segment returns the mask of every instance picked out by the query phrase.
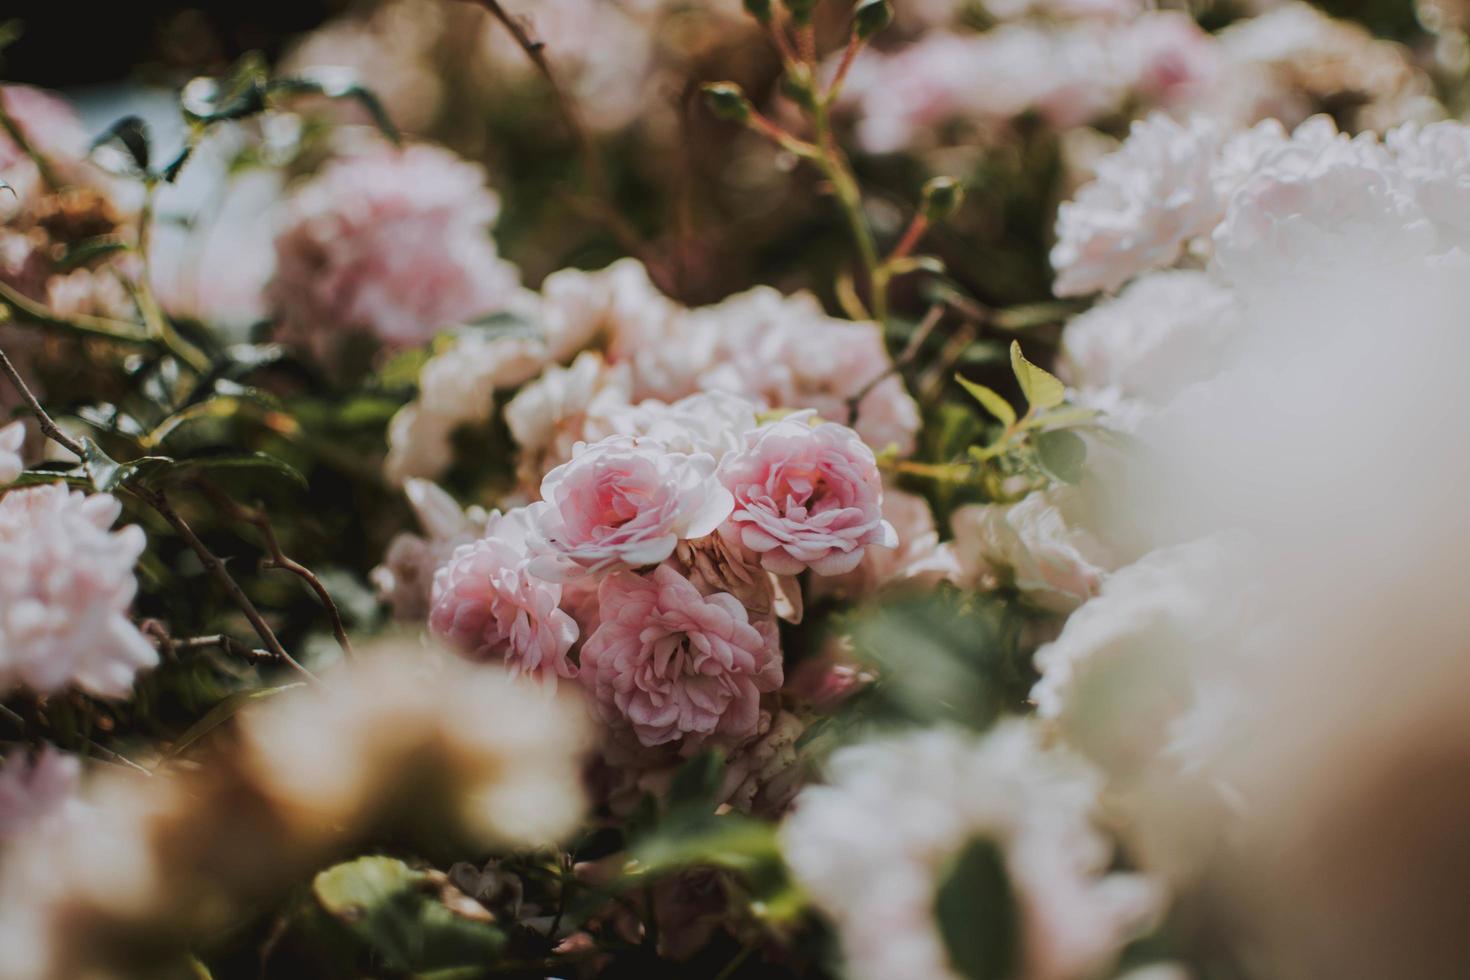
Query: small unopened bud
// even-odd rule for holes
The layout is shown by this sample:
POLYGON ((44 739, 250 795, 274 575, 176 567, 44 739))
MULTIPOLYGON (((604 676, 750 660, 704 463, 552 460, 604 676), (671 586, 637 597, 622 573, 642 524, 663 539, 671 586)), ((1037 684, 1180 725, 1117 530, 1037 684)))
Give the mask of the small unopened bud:
POLYGON ((801 108, 810 111, 814 109, 816 104, 816 93, 811 75, 801 66, 796 66, 795 70, 789 70, 783 75, 780 83, 782 91, 788 98, 801 108))
POLYGON ((712 114, 723 120, 735 122, 744 122, 749 119, 752 107, 739 85, 729 82, 720 82, 704 84, 701 89, 712 114))
POLYGON ((784 0, 784 4, 790 13, 793 23, 798 26, 805 26, 811 23, 816 5, 818 0, 784 0))
POLYGON ((964 190, 960 182, 950 176, 934 177, 923 186, 921 201, 921 209, 924 216, 930 223, 945 220, 958 211, 964 201, 964 190))
POLYGON ((862 40, 866 40, 889 26, 893 19, 894 13, 890 0, 859 0, 854 10, 853 30, 856 36, 862 40))
POLYGON ((763 25, 768 24, 772 17, 772 5, 771 0, 744 0, 744 8, 756 21, 763 25))

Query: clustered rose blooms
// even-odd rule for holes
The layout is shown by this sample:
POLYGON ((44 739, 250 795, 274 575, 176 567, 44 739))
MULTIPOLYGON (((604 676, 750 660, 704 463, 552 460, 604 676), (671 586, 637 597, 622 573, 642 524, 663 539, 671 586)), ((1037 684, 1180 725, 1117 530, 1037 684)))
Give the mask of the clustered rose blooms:
MULTIPOLYGON (((603 723, 637 747, 686 754, 708 743, 737 750, 769 730, 773 711, 761 698, 780 690, 784 674, 775 620, 800 617, 800 598, 790 578, 807 570, 820 577, 852 572, 872 551, 895 548, 898 536, 882 515, 883 487, 872 450, 848 427, 815 419, 809 410, 759 425, 753 403, 714 391, 668 405, 653 399, 608 417, 607 424, 626 430, 574 448, 571 459, 545 475, 537 501, 489 520, 480 539, 460 545, 435 574, 429 624, 435 633, 471 658, 500 660, 551 685, 559 678, 579 678, 603 723)), ((914 552, 938 549, 937 537, 920 534, 914 552)))
POLYGON ((22 685, 45 695, 73 686, 103 697, 126 697, 139 670, 157 663, 158 653, 127 616, 137 587, 134 569, 146 543, 142 529, 134 525, 110 531, 121 512, 121 503, 109 494, 85 494, 58 484, 11 490, 0 498, 0 690, 22 685))

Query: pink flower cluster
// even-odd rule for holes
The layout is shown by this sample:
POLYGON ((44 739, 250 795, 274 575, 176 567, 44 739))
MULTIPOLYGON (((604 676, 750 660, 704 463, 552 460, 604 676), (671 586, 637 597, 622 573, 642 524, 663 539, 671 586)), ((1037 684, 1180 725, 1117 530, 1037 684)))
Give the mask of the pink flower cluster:
POLYGON ((733 406, 734 395, 695 396, 671 407, 652 401, 625 415, 632 430, 576 446, 570 461, 553 469, 541 483, 541 500, 491 519, 482 538, 460 546, 434 576, 430 629, 469 657, 497 659, 550 685, 560 678, 578 678, 603 722, 637 751, 669 749, 682 753, 710 743, 737 749, 769 729, 773 715, 761 700, 784 683, 776 615, 793 610, 791 577, 809 570, 818 577, 849 573, 875 548, 894 548, 897 534, 883 516, 883 488, 873 452, 851 428, 800 413, 757 425, 753 405, 733 406))
POLYGON ((137 588, 134 567, 145 546, 144 532, 137 525, 110 531, 122 510, 116 498, 106 494, 87 495, 56 484, 9 491, 0 501, 0 692, 22 684, 47 695, 74 685, 101 697, 121 697, 129 694, 136 672, 157 663, 157 652, 126 615, 137 588))
POLYGON ((427 343, 442 329, 503 308, 520 287, 516 267, 500 258, 487 229, 500 212, 499 198, 486 187, 483 169, 434 146, 416 145, 400 148, 385 146, 332 162, 286 201, 284 222, 275 242, 277 270, 267 292, 282 337, 327 361, 354 334, 390 348, 427 343))

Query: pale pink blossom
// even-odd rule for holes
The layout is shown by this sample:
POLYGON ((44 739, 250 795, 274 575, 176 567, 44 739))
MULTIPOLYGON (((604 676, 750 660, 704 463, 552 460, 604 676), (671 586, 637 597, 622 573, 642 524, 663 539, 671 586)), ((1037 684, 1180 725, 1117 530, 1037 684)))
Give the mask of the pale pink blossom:
POLYGON ((874 548, 867 551, 862 561, 852 572, 840 576, 814 580, 813 585, 818 594, 832 593, 856 600, 891 586, 931 587, 942 581, 959 579, 961 572, 952 543, 940 543, 932 511, 924 497, 890 487, 884 490, 882 508, 883 517, 895 528, 897 540, 896 548, 874 548))
POLYGON ((553 360, 564 361, 601 338, 620 355, 626 355, 655 340, 663 325, 677 311, 677 305, 655 287, 642 263, 635 259, 625 258, 597 271, 590 272, 574 269, 563 269, 548 275, 541 285, 540 321, 553 360))
POLYGON ((513 673, 530 675, 547 683, 577 674, 568 654, 579 633, 575 620, 560 608, 563 587, 533 574, 531 567, 534 555, 524 509, 490 516, 482 539, 456 547, 451 559, 434 574, 430 630, 459 651, 476 660, 503 660, 513 673))
POLYGON ((0 483, 9 483, 18 478, 25 468, 22 451, 26 436, 25 424, 18 420, 0 429, 0 483))
POLYGON ((719 533, 757 554, 762 565, 773 573, 791 575, 810 568, 820 575, 839 575, 855 569, 870 547, 893 548, 899 544, 893 527, 882 516, 883 485, 872 450, 849 427, 830 422, 814 425, 811 412, 799 412, 747 433, 744 448, 721 459, 718 478, 734 497, 734 509, 719 533))
POLYGON ((1222 72, 1222 56, 1214 37, 1203 30, 1191 15, 1182 11, 1160 11, 1137 17, 1121 33, 1119 43, 1135 93, 1149 104, 1165 107, 1188 105, 1211 91, 1222 72))
POLYGON ((136 672, 157 663, 157 652, 126 614, 138 587, 134 567, 146 544, 143 530, 133 524, 116 531, 109 530, 121 513, 121 504, 112 495, 74 492, 59 484, 9 491, 0 501, 0 691, 24 684, 40 694, 52 694, 73 685, 100 697, 123 697, 130 692, 136 672))
POLYGON ((610 420, 613 415, 626 409, 631 392, 631 376, 626 365, 609 366, 598 352, 583 350, 567 368, 551 365, 536 379, 522 387, 504 409, 505 420, 519 451, 517 470, 521 485, 534 488, 549 471, 571 459, 576 444, 596 441, 608 435, 625 431, 610 420))
POLYGON ((581 679, 593 697, 601 717, 610 725, 628 727, 642 745, 651 747, 681 741, 691 747, 712 740, 735 745, 755 734, 760 717, 760 695, 780 689, 783 668, 774 630, 769 624, 751 624, 745 607, 727 592, 704 595, 670 565, 659 565, 648 577, 622 571, 605 578, 600 589, 601 623, 587 641, 581 653, 581 679))
POLYGON ((707 453, 719 461, 726 453, 742 448, 744 434, 757 427, 760 405, 743 396, 725 391, 716 390, 692 395, 669 404, 652 398, 633 405, 619 406, 606 413, 605 422, 614 434, 651 438, 660 442, 672 451, 688 453, 707 453))
POLYGON ((713 364, 700 379, 700 388, 734 391, 774 409, 812 409, 829 421, 847 422, 850 399, 872 386, 860 401, 854 427, 875 451, 895 447, 901 456, 912 452, 920 420, 917 405, 894 373, 880 328, 874 323, 857 323, 828 316, 814 296, 803 291, 788 296, 768 287, 756 287, 717 304, 692 311, 683 323, 696 332, 707 330, 717 339, 713 364))
POLYGON ((28 835, 36 834, 43 837, 81 818, 87 811, 79 796, 82 769, 79 758, 46 746, 32 759, 23 752, 14 752, 0 764, 0 848, 28 835))
POLYGON ((519 283, 517 270, 499 257, 487 230, 500 211, 499 198, 485 187, 483 169, 433 145, 414 145, 403 148, 381 147, 333 162, 289 196, 284 224, 276 239, 277 272, 268 289, 283 338, 311 349, 319 357, 329 360, 350 335, 364 335, 387 348, 423 344, 445 328, 503 308, 514 296, 519 283))
POLYGON ((541 483, 542 500, 530 508, 537 532, 552 555, 538 565, 547 576, 566 576, 568 565, 595 572, 621 567, 635 568, 655 564, 671 556, 678 542, 711 534, 730 514, 733 501, 730 493, 714 479, 716 461, 706 453, 687 454, 672 452, 656 441, 616 436, 579 447, 570 461, 551 471, 541 483))
POLYGON ((391 540, 382 561, 369 575, 380 599, 390 604, 396 619, 414 621, 424 620, 429 613, 434 575, 438 568, 445 564, 459 546, 470 543, 483 535, 488 516, 480 507, 463 508, 442 488, 426 480, 410 479, 405 482, 404 491, 416 515, 423 534, 400 533, 391 540))
POLYGON ((1181 125, 1160 112, 1133 124, 1128 138, 1119 150, 1098 163, 1096 180, 1084 186, 1072 201, 1063 204, 1058 212, 1057 241, 1050 258, 1057 274, 1054 290, 1062 297, 1114 290, 1141 272, 1174 264, 1192 239, 1209 233, 1219 221, 1224 207, 1211 178, 1222 135, 1213 124, 1199 120, 1181 125))
POLYGON ((1383 142, 1393 154, 1398 168, 1406 178, 1422 210, 1434 222, 1440 233, 1442 247, 1470 248, 1470 126, 1456 121, 1441 121, 1422 126, 1412 122, 1387 133, 1383 142))

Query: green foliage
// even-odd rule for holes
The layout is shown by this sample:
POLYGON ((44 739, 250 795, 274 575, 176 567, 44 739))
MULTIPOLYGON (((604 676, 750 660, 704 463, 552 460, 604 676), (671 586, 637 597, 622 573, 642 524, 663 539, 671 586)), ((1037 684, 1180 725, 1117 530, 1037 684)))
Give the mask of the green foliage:
POLYGON ((371 856, 340 864, 317 875, 311 889, 322 910, 386 969, 420 974, 446 970, 482 970, 497 961, 508 943, 505 933, 487 918, 467 918, 448 907, 438 896, 443 884, 427 872, 417 871, 397 859, 371 856))
POLYGON ((1037 462, 1044 472, 1056 481, 1069 484, 1081 483, 1087 452, 1086 444, 1076 433, 1063 429, 1039 433, 1035 440, 1037 462))
POLYGON ((999 846, 991 840, 976 838, 953 861, 941 882, 935 898, 935 918, 954 970, 968 980, 1008 980, 1016 975, 1020 965, 1021 913, 999 846))
POLYGON ((1031 410, 1037 412, 1053 408, 1061 404, 1065 398, 1066 387, 1058 378, 1027 360, 1021 350, 1019 342, 1013 342, 1010 351, 1012 366, 1017 380, 1031 410))

